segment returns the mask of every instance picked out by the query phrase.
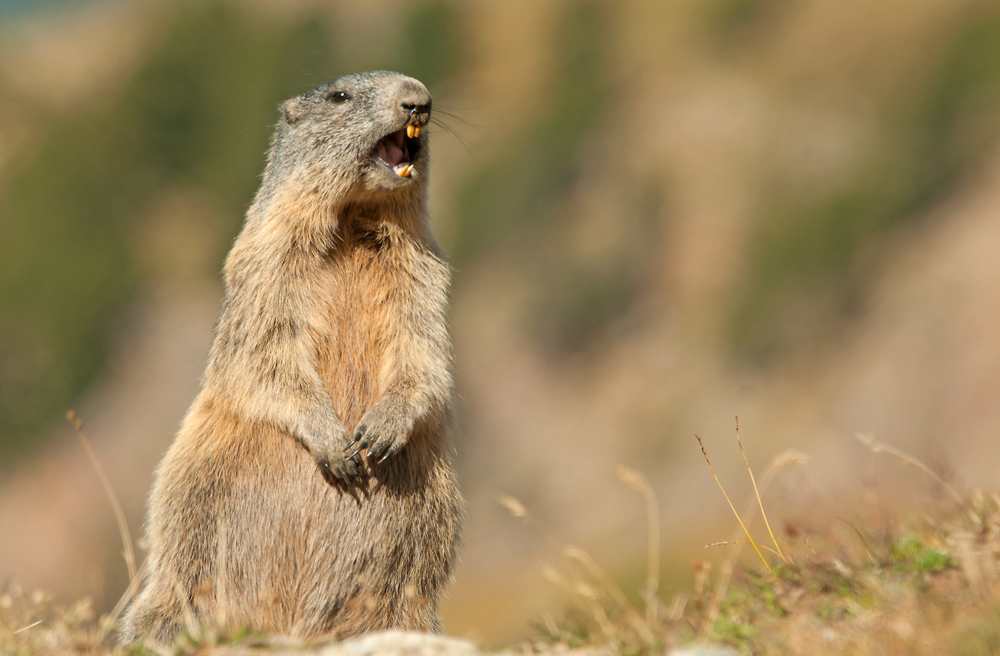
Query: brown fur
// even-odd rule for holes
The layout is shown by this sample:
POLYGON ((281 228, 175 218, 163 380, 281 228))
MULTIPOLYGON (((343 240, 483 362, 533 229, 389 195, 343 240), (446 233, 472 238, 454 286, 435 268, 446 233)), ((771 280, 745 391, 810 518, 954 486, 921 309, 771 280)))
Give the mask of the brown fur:
POLYGON ((261 188, 225 265, 227 292, 203 386, 158 471, 150 501, 147 535, 150 550, 147 583, 125 618, 122 637, 128 643, 147 636, 164 642, 190 621, 243 626, 302 638, 345 637, 388 628, 440 631, 435 605, 455 563, 462 504, 451 463, 451 350, 446 321, 449 272, 427 228, 425 204, 428 164, 425 133, 416 138, 413 175, 401 179, 372 158, 379 140, 409 124, 426 125, 431 98, 417 81, 396 74, 379 73, 345 77, 285 103, 261 188), (331 101, 333 91, 348 89, 350 101, 331 101))

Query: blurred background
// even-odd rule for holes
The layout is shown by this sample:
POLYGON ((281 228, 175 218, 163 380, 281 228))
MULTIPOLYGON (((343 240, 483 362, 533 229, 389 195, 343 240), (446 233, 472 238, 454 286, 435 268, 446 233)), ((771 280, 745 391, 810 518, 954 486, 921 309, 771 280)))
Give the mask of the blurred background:
POLYGON ((619 462, 645 473, 660 498, 663 598, 692 586, 694 561, 718 562, 729 554, 703 545, 730 538, 734 521, 696 445, 700 434, 729 493, 741 508, 753 492, 735 441, 734 414, 750 462, 759 475, 774 456, 791 447, 810 456, 810 464, 782 471, 763 500, 786 541, 812 536, 842 547, 854 538, 834 515, 869 525, 895 513, 926 511, 940 494, 923 474, 865 449, 853 436, 861 430, 918 456, 958 487, 996 489, 1000 476, 1000 6, 981 0, 372 0, 368 2, 301 0, 0 0, 0 580, 52 591, 60 601, 91 594, 102 609, 112 607, 128 583, 114 516, 82 447, 62 417, 76 408, 139 537, 151 475, 197 390, 221 299, 221 263, 256 188, 278 103, 340 74, 382 68, 413 74, 431 88, 440 124, 432 130, 434 230, 456 269, 452 305, 460 416, 458 463, 469 510, 462 561, 442 611, 448 632, 493 644, 531 634, 542 613, 563 603, 539 566, 559 559, 548 538, 581 545, 632 594, 645 576, 646 508, 612 471, 619 462), (517 520, 495 501, 503 493, 522 501, 542 531, 517 520))

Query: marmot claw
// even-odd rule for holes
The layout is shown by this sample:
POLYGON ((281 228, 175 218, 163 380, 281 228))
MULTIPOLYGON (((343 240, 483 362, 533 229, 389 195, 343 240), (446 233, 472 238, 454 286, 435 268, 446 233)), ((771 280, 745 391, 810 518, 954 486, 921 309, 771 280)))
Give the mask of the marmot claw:
POLYGON ((347 456, 348 460, 360 458, 360 451, 367 451, 366 459, 380 464, 402 450, 413 427, 413 419, 397 404, 380 403, 370 409, 356 429, 353 441, 346 451, 351 451, 347 456))

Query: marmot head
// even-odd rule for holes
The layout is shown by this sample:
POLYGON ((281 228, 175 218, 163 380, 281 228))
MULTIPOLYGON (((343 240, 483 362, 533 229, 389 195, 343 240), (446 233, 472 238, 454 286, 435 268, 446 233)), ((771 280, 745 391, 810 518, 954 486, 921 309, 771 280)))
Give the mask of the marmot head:
POLYGON ((282 104, 282 118, 276 133, 268 168, 292 175, 306 174, 321 186, 331 185, 340 195, 361 196, 398 191, 409 188, 425 188, 428 169, 427 137, 424 129, 430 118, 432 98, 426 88, 418 80, 393 72, 380 71, 343 76, 282 104))

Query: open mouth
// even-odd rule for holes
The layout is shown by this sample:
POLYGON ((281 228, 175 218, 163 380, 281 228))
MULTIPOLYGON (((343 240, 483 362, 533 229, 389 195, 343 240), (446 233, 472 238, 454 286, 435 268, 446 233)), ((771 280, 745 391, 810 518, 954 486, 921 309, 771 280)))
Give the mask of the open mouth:
POLYGON ((418 140, 421 128, 414 125, 408 125, 403 128, 388 135, 379 141, 375 149, 375 155, 399 177, 404 178, 409 178, 414 168, 413 162, 418 155, 420 146, 418 140))

